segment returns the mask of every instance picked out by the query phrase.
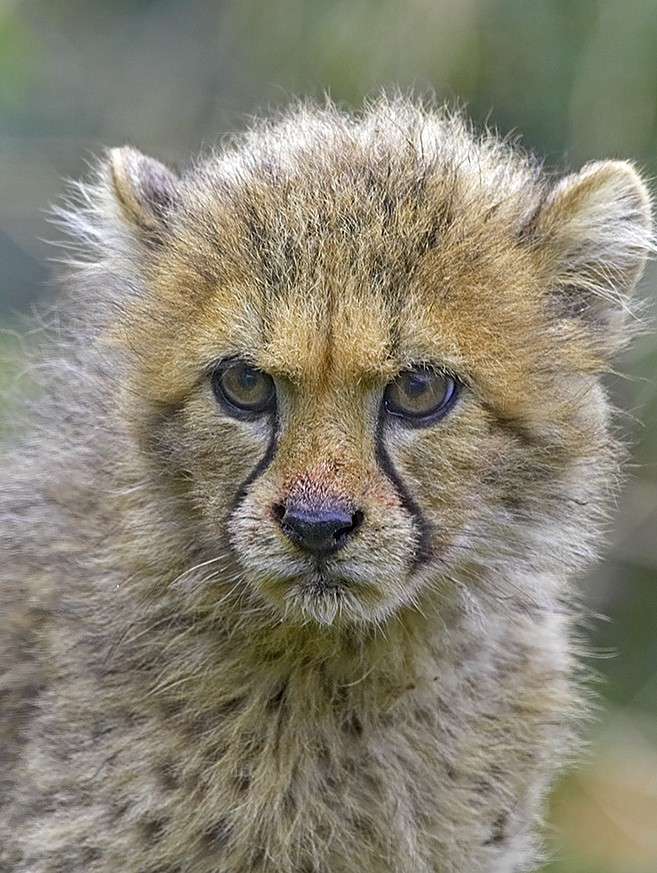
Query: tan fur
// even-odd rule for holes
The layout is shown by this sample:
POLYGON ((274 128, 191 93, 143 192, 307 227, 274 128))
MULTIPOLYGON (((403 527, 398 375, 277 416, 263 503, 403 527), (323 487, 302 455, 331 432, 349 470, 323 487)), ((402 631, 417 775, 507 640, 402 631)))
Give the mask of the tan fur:
POLYGON ((64 217, 80 244, 62 317, 63 340, 47 353, 46 390, 35 405, 33 434, 3 461, 2 513, 4 803, 0 834, 2 869, 8 873, 354 873, 512 873, 536 864, 541 798, 571 747, 571 724, 577 709, 570 578, 593 558, 608 497, 615 485, 619 453, 609 429, 609 406, 599 378, 626 336, 624 312, 651 245, 647 191, 628 163, 597 162, 555 184, 531 160, 491 135, 475 136, 461 118, 399 100, 380 100, 359 117, 305 104, 252 130, 223 152, 204 157, 179 176, 129 148, 112 151, 64 217), (414 428, 385 406, 386 386, 417 366, 456 377, 459 393, 443 418, 414 428), (246 420, 226 412, 212 390, 213 368, 239 358, 274 378, 277 413, 246 420), (346 546, 316 559, 286 533, 280 514, 291 505, 345 513, 353 521, 346 546))

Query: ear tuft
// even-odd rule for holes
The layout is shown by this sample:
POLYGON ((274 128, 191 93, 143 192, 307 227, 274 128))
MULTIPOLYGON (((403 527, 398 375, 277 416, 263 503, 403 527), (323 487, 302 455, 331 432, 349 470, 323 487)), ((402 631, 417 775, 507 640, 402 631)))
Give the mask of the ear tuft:
POLYGON ((605 161, 588 164, 577 174, 566 177, 553 188, 534 220, 533 235, 556 279, 557 304, 564 315, 581 317, 600 339, 607 334, 603 347, 611 354, 622 340, 623 313, 628 309, 628 299, 643 272, 648 255, 654 250, 649 195, 646 187, 630 163, 619 161, 605 161))
POLYGON ((151 234, 156 234, 164 228, 166 217, 176 199, 178 179, 168 168, 154 159, 147 157, 132 147, 124 147, 110 150, 108 164, 113 192, 125 221, 137 230, 151 234))

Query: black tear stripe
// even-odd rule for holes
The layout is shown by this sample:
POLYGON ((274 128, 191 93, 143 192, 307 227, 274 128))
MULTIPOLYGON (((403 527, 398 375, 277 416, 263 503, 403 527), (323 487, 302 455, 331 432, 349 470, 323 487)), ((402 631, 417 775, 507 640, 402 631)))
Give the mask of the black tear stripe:
POLYGON ((228 519, 246 496, 249 485, 262 475, 271 463, 275 455, 278 442, 278 421, 274 414, 270 419, 271 425, 271 438, 263 456, 250 473, 237 489, 235 496, 227 516, 228 519))
POLYGON ((432 539, 433 526, 425 517, 420 507, 410 494, 396 470, 385 448, 383 436, 385 411, 382 405, 377 427, 375 451, 375 457, 379 467, 393 485, 401 501, 402 505, 411 515, 419 534, 419 541, 415 553, 412 569, 415 570, 429 562, 433 557, 432 539))

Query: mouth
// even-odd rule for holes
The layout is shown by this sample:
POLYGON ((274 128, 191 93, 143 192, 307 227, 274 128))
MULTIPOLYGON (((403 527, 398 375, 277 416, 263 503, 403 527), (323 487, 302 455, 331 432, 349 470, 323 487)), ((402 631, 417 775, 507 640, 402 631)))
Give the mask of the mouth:
POLYGON ((329 572, 319 561, 316 566, 310 574, 297 580, 296 587, 300 594, 306 596, 315 597, 319 599, 329 597, 341 597, 349 590, 354 588, 357 583, 344 578, 335 576, 329 572))
POLYGON ((331 579, 314 573, 311 577, 296 580, 288 589, 285 596, 285 611, 288 616, 300 618, 304 623, 309 621, 325 627, 342 623, 354 615, 354 609, 356 598, 345 582, 331 579))
POLYGON ((336 572, 336 568, 331 568, 321 561, 315 561, 312 570, 282 580, 277 594, 283 603, 286 619, 299 620, 303 623, 312 622, 324 627, 335 626, 369 625, 380 618, 383 598, 381 590, 376 584, 336 572))

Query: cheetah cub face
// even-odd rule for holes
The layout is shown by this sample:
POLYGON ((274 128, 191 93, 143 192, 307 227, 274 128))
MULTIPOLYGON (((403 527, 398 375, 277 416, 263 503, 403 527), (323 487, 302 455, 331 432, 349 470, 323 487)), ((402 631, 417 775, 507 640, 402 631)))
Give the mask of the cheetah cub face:
MULTIPOLYGON (((311 618, 325 624, 337 621, 377 621, 402 604, 414 601, 423 566, 440 553, 441 539, 435 535, 428 504, 422 511, 393 458, 405 444, 409 458, 438 437, 418 432, 439 427, 445 417, 453 413, 461 392, 461 382, 437 363, 424 361, 404 366, 363 350, 333 348, 308 361, 305 378, 294 379, 281 368, 260 369, 242 359, 229 359, 214 370, 210 381, 223 414, 236 417, 263 433, 262 458, 227 526, 231 542, 252 584, 291 618, 311 618)), ((376 342, 383 351, 389 341, 382 317, 376 342)), ((359 315, 353 307, 350 322, 359 315)))
POLYGON ((174 477, 193 541, 207 560, 224 555, 235 585, 254 608, 271 610, 284 621, 374 625, 405 609, 422 609, 427 597, 509 597, 531 577, 537 590, 587 560, 594 545, 595 513, 608 479, 607 405, 597 377, 622 341, 622 313, 650 246, 648 196, 632 167, 619 161, 594 164, 556 184, 542 176, 536 164, 492 139, 476 140, 460 118, 422 115, 385 127, 378 116, 362 122, 325 113, 301 114, 247 136, 239 149, 209 157, 179 177, 129 148, 112 152, 108 168, 125 260, 139 246, 141 261, 140 291, 123 304, 131 311, 117 332, 127 361, 126 397, 134 427, 155 451, 157 475, 174 477))
MULTIPOLYGON (((256 336, 241 348, 229 348, 209 366, 202 390, 204 430, 224 433, 217 447, 228 445, 243 464, 238 487, 229 484, 218 513, 213 509, 206 473, 196 487, 205 495, 200 507, 218 537, 226 536, 248 584, 289 620, 333 622, 377 622, 404 603, 413 603, 427 567, 437 566, 446 545, 447 503, 423 498, 417 477, 426 462, 435 466, 435 447, 448 444, 455 424, 447 420, 463 415, 465 385, 441 360, 438 347, 431 356, 412 347, 404 354, 390 354, 390 313, 372 293, 359 300, 355 293, 326 323, 311 312, 302 294, 288 301, 283 312, 272 320, 266 343, 256 336), (297 325, 292 339, 289 324, 297 325)), ((200 443, 195 450, 201 458, 205 450, 200 443)))

